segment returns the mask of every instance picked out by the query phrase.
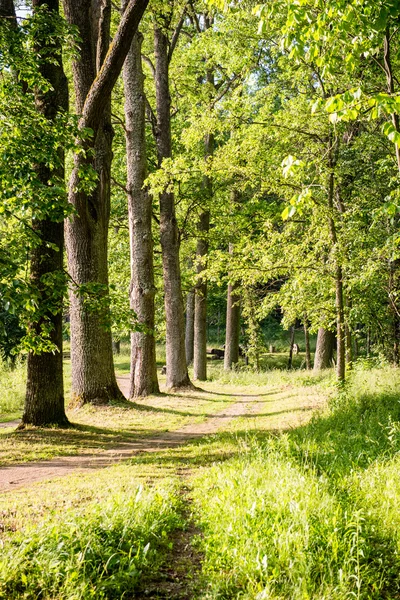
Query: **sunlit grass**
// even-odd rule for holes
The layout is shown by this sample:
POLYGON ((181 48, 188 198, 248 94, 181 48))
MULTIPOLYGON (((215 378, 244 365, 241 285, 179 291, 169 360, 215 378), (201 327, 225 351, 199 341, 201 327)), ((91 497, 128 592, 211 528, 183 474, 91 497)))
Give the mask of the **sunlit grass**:
POLYGON ((141 584, 143 577, 160 568, 171 549, 169 534, 183 524, 180 512, 181 499, 175 482, 162 481, 158 486, 144 487, 132 478, 127 470, 113 473, 119 477, 111 489, 107 482, 99 481, 97 487, 105 489, 95 499, 77 506, 63 506, 62 519, 56 514, 49 514, 39 523, 30 521, 3 544, 0 562, 0 598, 7 598, 84 600, 89 599, 122 598, 128 589, 132 593, 141 584))
POLYGON ((26 376, 26 368, 25 363, 21 361, 16 364, 13 369, 0 361, 0 421, 7 421, 19 417, 23 408, 25 390, 26 376))

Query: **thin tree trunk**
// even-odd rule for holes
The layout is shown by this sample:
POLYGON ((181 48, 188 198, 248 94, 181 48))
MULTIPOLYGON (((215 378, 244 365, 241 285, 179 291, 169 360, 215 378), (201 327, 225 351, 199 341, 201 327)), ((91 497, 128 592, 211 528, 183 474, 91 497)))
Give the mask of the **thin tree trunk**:
POLYGON ((344 319, 343 281, 343 271, 337 255, 338 243, 336 227, 335 221, 333 216, 334 206, 335 171, 336 161, 334 155, 334 144, 332 134, 330 134, 329 139, 328 164, 329 168, 328 185, 328 206, 330 213, 328 218, 330 234, 332 245, 332 251, 334 252, 335 274, 335 300, 337 327, 337 377, 339 381, 345 381, 345 342, 344 319))
POLYGON ((293 348, 295 340, 295 327, 293 324, 290 330, 290 343, 289 354, 288 365, 288 369, 291 370, 293 365, 293 348))
MULTIPOLYGON (((206 380, 207 376, 207 280, 203 277, 199 279, 195 289, 195 308, 194 331, 194 378, 200 380, 206 380)), ((197 265, 196 269, 199 278, 206 267, 204 260, 208 253, 208 241, 203 237, 199 237, 197 241, 196 258, 197 256, 197 265)), ((198 227, 199 234, 204 236, 208 234, 210 222, 210 213, 207 209, 200 216, 198 227)))
POLYGON ((317 338, 316 350, 314 360, 314 371, 317 372, 323 369, 330 368, 332 365, 334 344, 335 342, 335 337, 334 333, 324 328, 319 328, 317 338))
MULTIPOLYGON (((73 62, 73 72, 77 112, 81 115, 79 127, 93 130, 93 136, 80 142, 83 151, 76 155, 69 185, 69 199, 75 210, 75 214, 66 224, 67 253, 71 277, 82 292, 82 287, 96 289, 97 295, 102 301, 102 315, 86 309, 81 295, 71 290, 71 347, 72 369, 72 394, 77 403, 91 402, 104 404, 114 399, 123 397, 116 382, 113 362, 108 293, 107 245, 110 207, 110 171, 112 131, 110 124, 110 106, 112 90, 119 75, 148 0, 129 0, 111 46, 109 40, 111 1, 102 0, 100 21, 91 18, 96 12, 87 0, 64 0, 64 8, 67 20, 78 29, 81 41, 79 59, 73 62), (94 190, 88 191, 82 186, 81 173, 93 168, 97 172, 98 180, 94 190), (93 161, 93 149, 96 155, 93 161)), ((95 10, 99 3, 95 0, 93 4, 95 10)))
POLYGON ((310 343, 308 327, 307 322, 307 318, 305 315, 304 322, 304 326, 305 348, 306 369, 309 370, 312 368, 311 364, 311 360, 310 343))
POLYGON ((186 308, 186 321, 185 340, 185 344, 187 365, 189 365, 193 362, 194 354, 194 321, 195 299, 195 290, 189 290, 187 295, 186 308))
MULTIPOLYGON (((352 369, 353 361, 353 338, 351 330, 348 321, 348 314, 345 323, 345 328, 346 350, 346 367, 350 370, 352 369)), ((351 300, 346 294, 346 306, 348 312, 351 308, 351 300)))
MULTIPOLYGON (((173 193, 165 191, 160 194, 160 237, 162 252, 165 307, 166 319, 166 359, 167 389, 176 389, 191 386, 187 368, 185 352, 185 327, 179 256, 180 240, 175 211, 175 199, 173 193)), ((171 136, 168 45, 168 40, 164 31, 157 22, 154 29, 155 59, 155 75, 157 116, 156 137, 159 167, 164 159, 172 156, 171 136)))
MULTIPOLYGON (((64 287, 58 290, 51 284, 46 284, 44 280, 63 281, 63 223, 53 221, 49 218, 41 220, 34 219, 32 227, 41 239, 40 244, 31 250, 30 276, 31 284, 40 293, 40 304, 46 308, 40 321, 31 325, 38 336, 43 326, 50 327, 50 340, 58 351, 39 353, 29 352, 27 363, 27 381, 24 411, 21 424, 39 426, 51 424, 64 425, 68 424, 64 406, 62 335, 62 310, 64 287)), ((55 120, 60 110, 68 110, 68 84, 63 70, 61 48, 55 28, 53 36, 49 30, 59 13, 59 0, 33 0, 33 11, 46 7, 51 18, 46 25, 46 33, 38 31, 38 41, 34 51, 47 55, 53 59, 42 63, 40 70, 42 75, 50 84, 50 89, 46 93, 36 92, 36 109, 50 120, 55 120)), ((58 168, 50 169, 47 165, 39 164, 37 169, 40 182, 46 187, 54 176, 64 181, 64 154, 60 151, 58 168)))
MULTIPOLYGON (((400 361, 400 313, 397 304, 396 299, 399 295, 399 286, 397 273, 399 268, 400 261, 394 260, 390 262, 390 278, 389 285, 390 289, 389 300, 389 306, 392 314, 393 356, 393 361, 396 366, 400 361)), ((391 36, 389 26, 386 30, 384 40, 384 67, 386 75, 387 85, 387 91, 391 96, 395 96, 395 89, 393 72, 391 58, 391 36)), ((391 116, 393 125, 397 133, 400 133, 400 121, 398 113, 394 112, 391 116)), ((396 158, 398 169, 400 173, 400 147, 395 143, 396 158)))
MULTIPOLYGON (((224 370, 231 370, 233 366, 239 362, 239 348, 240 326, 240 296, 238 292, 238 283, 228 283, 227 302, 226 325, 225 354, 224 357, 224 370)), ((229 253, 233 255, 233 244, 229 244, 229 253)))
MULTIPOLYGON (((201 212, 197 226, 199 234, 197 242, 196 255, 197 262, 196 267, 198 280, 196 285, 195 308, 194 362, 194 378, 203 381, 207 379, 207 281, 202 274, 206 267, 206 258, 208 254, 209 244, 207 238, 210 226, 210 212, 209 208, 211 201, 213 192, 212 185, 212 180, 207 174, 203 180, 203 189, 205 193, 207 208, 201 212)), ((205 137, 204 145, 205 153, 205 159, 207 160, 214 154, 214 134, 208 133, 205 137)), ((215 89, 214 74, 212 70, 208 69, 206 75, 205 82, 209 89, 215 89)), ((204 29, 206 31, 213 25, 213 19, 207 13, 203 15, 204 29)))
POLYGON ((153 260, 152 219, 152 201, 147 189, 143 188, 147 173, 147 163, 145 129, 145 109, 144 80, 141 59, 142 36, 138 31, 135 35, 123 69, 125 100, 128 204, 129 220, 131 263, 130 305, 137 315, 138 323, 145 326, 145 330, 132 332, 131 339, 130 397, 145 396, 159 392, 157 376, 154 329, 155 325, 155 292, 153 260))

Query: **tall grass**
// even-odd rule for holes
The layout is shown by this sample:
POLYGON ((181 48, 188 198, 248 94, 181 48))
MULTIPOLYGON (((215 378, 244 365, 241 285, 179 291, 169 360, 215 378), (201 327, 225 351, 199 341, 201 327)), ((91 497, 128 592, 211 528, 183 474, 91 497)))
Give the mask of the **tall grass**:
POLYGON ((23 408, 26 379, 26 365, 22 362, 17 362, 13 369, 5 363, 0 361, 0 416, 4 421, 4 417, 12 418, 19 415, 23 408))
POLYGON ((400 370, 386 368, 369 371, 356 369, 346 389, 335 397, 328 414, 317 417, 303 428, 277 436, 260 433, 238 441, 243 445, 239 457, 204 470, 193 481, 193 492, 197 518, 205 534, 198 542, 205 556, 203 577, 205 590, 203 598, 294 600, 394 599, 400 597, 400 518, 398 508, 400 504, 400 484, 398 474, 400 459, 400 370))
POLYGON ((159 567, 169 549, 168 534, 183 523, 179 513, 180 499, 175 486, 144 491, 141 486, 130 493, 119 494, 100 504, 93 503, 86 506, 83 511, 70 510, 57 518, 53 517, 38 527, 29 528, 15 536, 3 547, 0 562, 0 599, 40 599, 77 600, 122 598, 129 594, 131 598, 143 576, 159 567))

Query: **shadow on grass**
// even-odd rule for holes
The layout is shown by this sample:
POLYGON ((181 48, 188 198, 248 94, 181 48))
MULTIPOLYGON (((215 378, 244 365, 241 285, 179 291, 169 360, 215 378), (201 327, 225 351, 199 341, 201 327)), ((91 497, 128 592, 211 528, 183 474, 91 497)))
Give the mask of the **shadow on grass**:
POLYGON ((328 415, 316 417, 307 424, 292 431, 290 435, 294 454, 302 462, 310 463, 320 472, 324 472, 333 477, 348 474, 355 469, 366 469, 373 461, 384 458, 389 459, 400 452, 400 394, 388 393, 371 393, 360 396, 355 403, 350 397, 343 396, 337 400, 336 408, 328 415))

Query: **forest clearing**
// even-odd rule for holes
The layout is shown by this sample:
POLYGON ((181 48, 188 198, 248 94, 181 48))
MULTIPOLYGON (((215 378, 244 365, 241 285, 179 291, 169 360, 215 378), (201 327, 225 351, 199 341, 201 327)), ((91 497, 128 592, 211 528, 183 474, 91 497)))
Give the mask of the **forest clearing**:
POLYGON ((400 75, 400 0, 44 0, 0 0, 0 599, 65 600, 151 599, 192 600, 400 600, 400 75))

